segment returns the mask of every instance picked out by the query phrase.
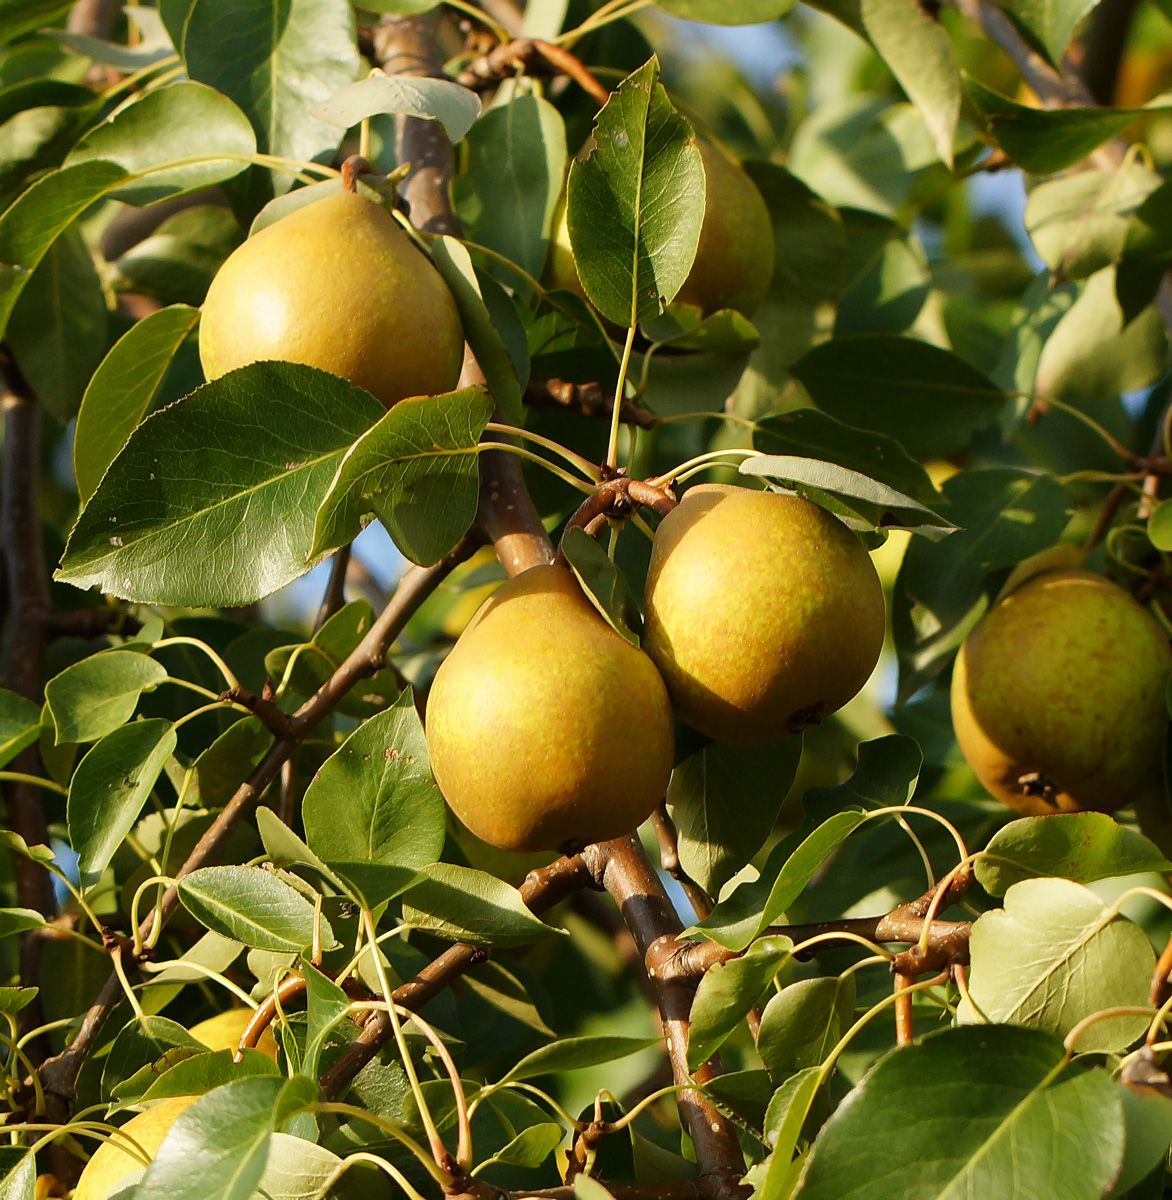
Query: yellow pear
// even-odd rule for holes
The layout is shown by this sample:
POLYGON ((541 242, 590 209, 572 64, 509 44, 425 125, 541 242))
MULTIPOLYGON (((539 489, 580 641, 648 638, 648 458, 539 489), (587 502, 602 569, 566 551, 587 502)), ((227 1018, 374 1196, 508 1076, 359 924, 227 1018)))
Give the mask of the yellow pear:
POLYGON ((952 715, 959 746, 983 786, 1017 811, 1032 815, 1085 810, 1112 812, 1127 804, 1158 796, 1163 782, 1163 751, 1167 720, 1165 688, 1172 665, 1172 650, 1158 624, 1126 591, 1105 578, 1083 569, 1054 569, 1032 576, 1001 600, 972 631, 958 654, 952 680, 952 715))
POLYGON ((102 1144, 87 1163, 72 1195, 72 1200, 102 1200, 113 1191, 118 1190, 115 1185, 128 1174, 141 1170, 154 1155, 176 1118, 199 1097, 192 1095, 161 1100, 128 1121, 111 1140, 102 1144), (132 1145, 138 1153, 131 1152, 132 1145))
POLYGON ((449 805, 470 831, 489 845, 513 851, 554 850, 619 837, 638 827, 664 796, 673 761, 673 727, 667 693, 651 659, 620 636, 597 612, 568 569, 557 565, 533 567, 503 584, 480 608, 437 673, 427 702, 426 731, 432 770, 449 805))
MULTIPOLYGON (((731 307, 750 317, 766 294, 774 269, 774 241, 771 215, 759 190, 741 166, 711 144, 698 141, 706 176, 705 212, 693 268, 674 300, 700 308, 706 314, 731 307)), ((576 271, 569 234, 564 198, 555 227, 547 273, 548 284, 585 295, 576 271)))
POLYGON ((878 659, 886 629, 882 587, 867 552, 856 536, 834 516, 800 497, 714 484, 691 488, 656 530, 646 588, 645 648, 665 679, 676 712, 690 725, 717 740, 746 746, 776 741, 836 711, 864 686, 878 659))
MULTIPOLYGON (((226 1010, 193 1026, 190 1030, 191 1035, 213 1051, 228 1050, 235 1052, 238 1048, 240 1037, 253 1014, 251 1009, 239 1007, 226 1010)), ((270 1025, 263 1032, 255 1048, 275 1060, 277 1056, 277 1045, 270 1025)))
POLYGON ((332 372, 367 390, 388 406, 407 396, 438 394, 451 390, 458 380, 463 356, 463 332, 454 299, 432 264, 383 208, 359 195, 343 193, 308 204, 263 229, 233 252, 215 275, 203 307, 199 338, 201 363, 209 381, 253 361, 274 359, 302 363, 332 372))

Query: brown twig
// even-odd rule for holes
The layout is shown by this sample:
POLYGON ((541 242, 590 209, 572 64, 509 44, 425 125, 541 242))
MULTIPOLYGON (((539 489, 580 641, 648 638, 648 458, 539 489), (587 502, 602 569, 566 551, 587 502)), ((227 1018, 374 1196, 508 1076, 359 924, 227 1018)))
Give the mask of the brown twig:
MULTIPOLYGON (((488 951, 464 942, 453 945, 412 979, 395 988, 392 997, 395 1004, 417 1011, 461 974, 486 958, 488 951)), ((591 885, 592 877, 581 855, 560 858, 548 866, 530 872, 520 888, 521 898, 532 912, 540 914, 578 890, 591 885)), ((390 1039, 392 1032, 390 1019, 386 1011, 375 1011, 368 1019, 360 1035, 321 1077, 320 1083, 327 1098, 334 1099, 341 1095, 358 1073, 390 1039)))
POLYGON ((289 715, 282 711, 271 697, 256 694, 241 687, 232 687, 220 693, 219 700, 235 703, 251 711, 271 733, 278 737, 286 737, 290 731, 291 723, 289 715))
POLYGON ((329 578, 314 625, 315 631, 321 628, 327 620, 343 607, 345 603, 344 591, 351 557, 351 545, 348 543, 335 551, 332 557, 329 578))
POLYGON ((233 1059, 234 1063, 242 1061, 244 1050, 255 1048, 279 1012, 293 1000, 305 994, 307 987, 304 975, 299 972, 293 972, 285 978, 253 1012, 241 1033, 233 1059))
POLYGON ((896 1045, 900 1047, 910 1045, 914 1038, 912 999, 912 993, 906 990, 914 984, 915 978, 896 971, 893 975, 893 985, 895 993, 894 1006, 896 1045))
POLYGON ((1152 1006, 1157 1008, 1164 1003, 1167 998, 1167 988, 1172 971, 1172 934, 1169 939, 1157 962, 1153 972, 1151 983, 1149 1001, 1152 1006))
MULTIPOLYGON (((524 391, 523 402, 530 407, 555 407, 578 413, 589 418, 609 419, 613 411, 613 389, 605 389, 597 382, 576 384, 557 379, 543 381, 531 380, 524 391)), ((620 423, 637 425, 641 429, 651 429, 657 422, 659 417, 633 399, 624 397, 620 406, 620 423)))
MULTIPOLYGON (((387 651, 415 611, 453 569, 468 558, 481 543, 477 537, 469 536, 431 568, 414 567, 404 575, 389 603, 358 646, 309 700, 290 718, 287 733, 279 737, 199 841, 177 874, 179 878, 216 861, 237 824, 252 808, 294 750, 353 686, 382 667, 387 651)), ((46 1091, 71 1102, 77 1070, 94 1045, 99 1032, 122 994, 117 975, 111 975, 67 1049, 45 1063, 40 1073, 46 1091)), ((174 885, 165 891, 158 907, 164 921, 179 901, 174 885)), ((148 939, 154 926, 155 912, 153 908, 139 927, 140 938, 148 939)), ((126 951, 121 951, 126 968, 135 965, 126 951)))
POLYGON ((661 803, 651 817, 651 822, 659 844, 661 865, 680 885, 698 918, 702 920, 710 914, 715 905, 704 889, 685 871, 680 862, 678 850, 678 835, 675 825, 667 811, 666 803, 661 803))
POLYGON ((523 38, 496 46, 493 50, 470 63, 457 77, 457 82, 471 90, 481 91, 496 87, 500 82, 517 74, 519 68, 529 75, 564 75, 572 79, 601 107, 606 104, 610 94, 608 90, 575 55, 563 48, 537 39, 523 38))
MULTIPOLYGON (((678 939, 683 927, 637 837, 633 836, 587 847, 582 853, 597 883, 613 896, 645 959, 655 992, 676 1084, 704 1083, 722 1071, 716 1056, 691 1073, 687 1065, 687 1043, 693 991, 688 984, 658 974, 651 968, 656 947, 678 939)), ((710 1176, 728 1199, 749 1195, 739 1182, 745 1166, 735 1131, 726 1118, 702 1094, 687 1086, 677 1097, 681 1120, 692 1140, 701 1176, 710 1176)))

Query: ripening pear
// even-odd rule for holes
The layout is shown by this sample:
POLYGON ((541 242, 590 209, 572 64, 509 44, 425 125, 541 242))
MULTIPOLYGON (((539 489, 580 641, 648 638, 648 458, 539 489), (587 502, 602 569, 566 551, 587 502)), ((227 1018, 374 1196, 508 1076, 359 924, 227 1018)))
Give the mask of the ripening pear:
POLYGON ((1112 812, 1129 803, 1159 796, 1163 779, 1163 751, 1167 720, 1165 688, 1172 665, 1172 649, 1156 621, 1120 586, 1084 569, 1055 569, 1032 576, 996 604, 969 634, 957 658, 952 680, 952 716, 957 739, 967 761, 986 790, 1028 816, 1087 810, 1112 812))
POLYGON ((208 381, 254 361, 271 359, 302 363, 330 371, 369 391, 388 407, 404 397, 444 393, 456 386, 462 363, 464 338, 455 301, 436 269, 383 208, 359 195, 343 193, 305 205, 256 233, 230 255, 212 281, 203 307, 199 337, 200 358, 208 381))
POLYGON ((518 851, 556 850, 624 836, 643 822, 663 798, 673 763, 673 721, 663 682, 648 656, 621 637, 594 608, 569 570, 556 564, 533 567, 501 585, 477 612, 436 674, 426 706, 426 736, 432 770, 448 804, 472 833, 495 848, 518 851))
POLYGON ((716 484, 693 487, 656 529, 646 587, 645 648, 665 679, 676 713, 691 726, 720 741, 743 745, 766 744, 798 731, 840 708, 863 687, 877 662, 886 629, 882 588, 869 556, 859 539, 835 516, 799 497, 716 484))
POLYGON ((154 1155, 177 1117, 198 1098, 195 1094, 161 1100, 127 1122, 111 1140, 102 1144, 88 1161, 72 1194, 72 1200, 104 1200, 107 1196, 120 1190, 116 1185, 125 1177, 141 1170, 154 1155), (138 1153, 131 1152, 132 1145, 138 1153))
MULTIPOLYGON (((211 1051, 229 1050, 234 1053, 238 1048, 240 1038, 254 1011, 243 1006, 226 1010, 193 1026, 188 1032, 211 1051)), ((277 1044, 270 1024, 263 1032, 256 1046, 257 1050, 275 1060, 277 1056, 277 1044)))
MULTIPOLYGON (((706 177, 705 211, 697 251, 690 273, 673 301, 699 307, 705 315, 731 307, 750 317, 766 294, 774 269, 774 240, 771 216, 761 193, 742 167, 708 142, 698 141, 706 177)), ((555 227, 547 274, 548 284, 584 295, 573 259, 564 198, 555 227)))

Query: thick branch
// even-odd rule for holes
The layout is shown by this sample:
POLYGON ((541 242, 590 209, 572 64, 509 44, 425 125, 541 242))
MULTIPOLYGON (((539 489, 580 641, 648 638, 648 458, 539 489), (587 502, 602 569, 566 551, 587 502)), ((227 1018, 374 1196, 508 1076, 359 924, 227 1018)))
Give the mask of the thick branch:
MULTIPOLYGON (((448 949, 413 978, 394 990, 393 1002, 416 1012, 468 969, 487 958, 488 950, 465 943, 457 943, 448 949)), ((539 915, 581 888, 591 886, 592 877, 581 855, 561 858, 548 866, 530 872, 520 890, 522 899, 532 912, 539 915)), ((387 1012, 377 1011, 371 1015, 359 1036, 322 1076, 321 1085, 328 1100, 337 1098, 359 1072, 389 1040, 392 1032, 387 1012)))
MULTIPOLYGON (((687 1068, 687 1043, 693 990, 686 982, 665 978, 651 969, 653 946, 678 939, 683 927, 659 879, 635 835, 586 847, 583 854, 596 880, 614 898, 645 959, 656 995, 676 1084, 702 1083, 722 1070, 715 1057, 692 1073, 687 1068)), ((744 1171, 744 1161, 734 1129, 727 1119, 700 1093, 690 1088, 678 1094, 680 1117, 693 1142, 700 1174, 723 1181, 722 1195, 732 1198, 749 1194, 737 1183, 744 1171)))

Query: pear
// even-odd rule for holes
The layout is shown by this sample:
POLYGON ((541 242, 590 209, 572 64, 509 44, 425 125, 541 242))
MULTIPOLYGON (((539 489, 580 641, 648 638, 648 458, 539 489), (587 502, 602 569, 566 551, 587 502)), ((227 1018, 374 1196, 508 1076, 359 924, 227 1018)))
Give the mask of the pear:
MULTIPOLYGON (((188 1032, 211 1051, 230 1050, 236 1052, 240 1038, 253 1014, 253 1010, 241 1007, 226 1010, 193 1026, 188 1032)), ((255 1048, 275 1060, 277 1056, 277 1045, 270 1025, 263 1032, 255 1048)))
POLYGON ((404 397, 444 393, 456 386, 462 363, 464 338, 456 303, 436 269, 383 208, 359 195, 343 193, 308 204, 263 229, 230 254, 213 280, 202 310, 199 338, 201 362, 208 381, 254 361, 274 359, 302 363, 330 371, 369 391, 388 407, 404 397))
POLYGON ((107 1196, 120 1190, 116 1185, 126 1176, 144 1168, 143 1156, 148 1160, 153 1157, 176 1118, 199 1097, 188 1095, 161 1100, 127 1122, 113 1139, 101 1145, 85 1165, 71 1200, 104 1200, 107 1196), (132 1144, 142 1156, 128 1149, 132 1144))
POLYGON ((775 741, 825 717, 850 700, 867 682, 882 648, 886 622, 881 584, 868 554, 859 539, 835 516, 799 497, 716 484, 693 487, 656 529, 646 587, 645 647, 666 682, 676 713, 691 726, 722 742, 748 746, 775 741))
POLYGON ((954 729, 963 754, 985 789, 1016 810, 1030 816, 1085 810, 1112 812, 1129 803, 1158 798, 1162 790, 1164 740, 1168 721, 1164 691, 1172 665, 1172 649, 1157 623, 1121 586, 1084 569, 1054 569, 1032 576, 995 605, 969 634, 956 659, 951 690, 954 729))
MULTIPOLYGON (((698 247, 691 271, 674 300, 700 308, 705 315, 731 307, 750 317, 766 294, 774 269, 774 241, 771 215, 759 190, 741 166, 716 147, 701 141, 699 145, 706 176, 705 211, 698 247)), ((575 267, 563 197, 555 229, 547 272, 548 286, 564 288, 585 296, 575 267)))
POLYGON ((426 736, 432 770, 448 804, 469 830, 491 846, 513 852, 574 848, 627 834, 644 821, 664 796, 673 763, 673 726, 666 689, 650 658, 623 638, 600 616, 566 567, 545 565, 531 568, 501 585, 477 612, 436 674, 427 703, 426 736))

